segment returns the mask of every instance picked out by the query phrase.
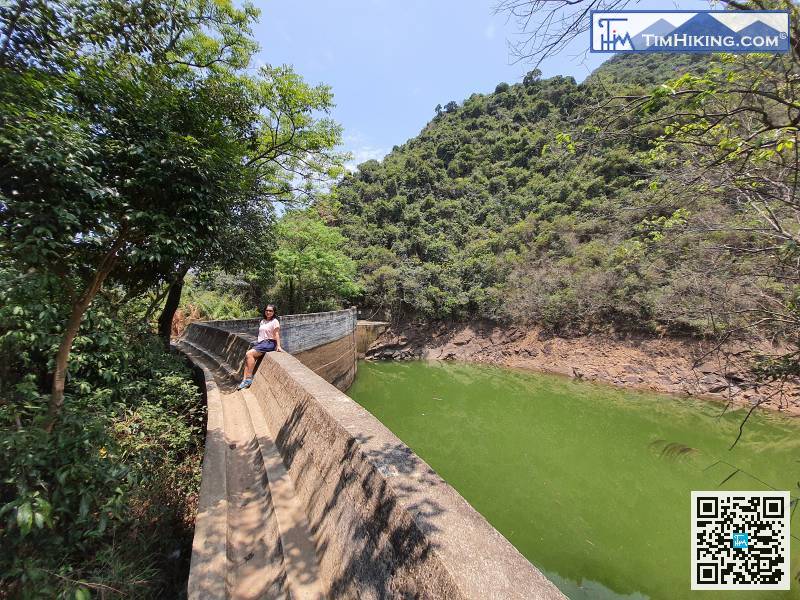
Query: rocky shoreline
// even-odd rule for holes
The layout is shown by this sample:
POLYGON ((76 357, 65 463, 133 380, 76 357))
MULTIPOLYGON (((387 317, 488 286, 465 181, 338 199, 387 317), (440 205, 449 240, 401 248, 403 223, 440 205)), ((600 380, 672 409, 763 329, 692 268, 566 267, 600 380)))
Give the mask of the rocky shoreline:
MULTIPOLYGON (((412 322, 389 328, 372 343, 365 354, 368 360, 386 359, 399 360, 421 359, 436 360, 459 360, 525 368, 626 387, 673 394, 697 396, 726 403, 737 407, 758 405, 790 416, 800 416, 800 387, 798 383, 757 385, 749 379, 746 362, 754 346, 732 346, 719 349, 710 341, 636 335, 617 336, 605 335, 580 336, 567 338, 550 335, 537 328, 502 327, 489 322, 466 325, 448 323, 426 324, 412 322)), ((759 350, 770 351, 761 343, 759 350)))

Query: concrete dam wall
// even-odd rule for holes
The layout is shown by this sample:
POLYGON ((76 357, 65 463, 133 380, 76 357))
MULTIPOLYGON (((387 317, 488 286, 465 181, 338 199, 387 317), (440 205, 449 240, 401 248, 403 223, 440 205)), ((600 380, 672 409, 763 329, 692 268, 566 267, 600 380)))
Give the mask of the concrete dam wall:
POLYGON ((235 389, 257 320, 193 323, 176 344, 204 374, 209 413, 203 472, 188 590, 190 598, 564 598, 560 591, 416 454, 362 407, 343 393, 356 372, 356 313, 352 310, 280 317, 286 353, 266 353, 256 373, 252 387, 239 392, 235 389))
MULTIPOLYGON (((283 348, 310 369, 341 390, 346 390, 352 383, 356 370, 356 338, 357 310, 353 308, 345 310, 318 313, 278 316, 281 327, 281 339, 283 348)), ((260 318, 252 319, 217 321, 209 321, 198 324, 241 335, 249 341, 256 339, 260 318)), ((185 337, 191 340, 198 332, 191 332, 191 325, 185 337)))

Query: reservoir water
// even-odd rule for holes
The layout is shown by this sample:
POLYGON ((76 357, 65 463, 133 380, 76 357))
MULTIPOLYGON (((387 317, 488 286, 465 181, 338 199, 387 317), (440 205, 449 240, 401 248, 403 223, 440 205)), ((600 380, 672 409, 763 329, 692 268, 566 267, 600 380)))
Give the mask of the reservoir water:
POLYGON ((721 415, 721 403, 630 391, 539 373, 476 364, 421 362, 361 362, 349 395, 367 409, 416 452, 571 599, 627 599, 800 598, 797 577, 800 570, 800 509, 792 517, 791 561, 792 591, 690 591, 690 491, 695 490, 788 490, 795 500, 800 494, 800 421, 762 412, 751 417, 738 444, 730 450, 744 415, 742 409, 721 415))

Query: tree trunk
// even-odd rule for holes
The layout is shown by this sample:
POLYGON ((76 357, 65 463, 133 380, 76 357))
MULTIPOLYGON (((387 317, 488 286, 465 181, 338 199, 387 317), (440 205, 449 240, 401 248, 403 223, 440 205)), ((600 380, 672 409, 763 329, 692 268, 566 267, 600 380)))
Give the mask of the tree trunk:
POLYGON ((20 0, 17 5, 17 8, 13 16, 8 20, 6 29, 3 35, 4 39, 0 48, 0 64, 5 64, 6 62, 5 58, 13 35, 20 17, 27 8, 28 0, 20 0))
POLYGON ((155 311, 161 303, 168 292, 171 286, 167 284, 163 290, 159 291, 147 309, 143 318, 143 322, 148 326, 155 311))
POLYGON ((175 313, 179 306, 181 298, 185 277, 188 271, 189 266, 179 267, 174 279, 171 283, 169 289, 166 302, 158 320, 158 334, 162 339, 166 349, 169 349, 173 321, 175 313))
POLYGON ((115 242, 102 259, 91 281, 84 291, 73 303, 70 315, 56 356, 55 367, 47 420, 45 428, 48 432, 52 431, 56 421, 62 410, 64 397, 64 392, 68 363, 72 345, 78 333, 83 316, 117 261, 117 253, 125 242, 122 232, 115 242))

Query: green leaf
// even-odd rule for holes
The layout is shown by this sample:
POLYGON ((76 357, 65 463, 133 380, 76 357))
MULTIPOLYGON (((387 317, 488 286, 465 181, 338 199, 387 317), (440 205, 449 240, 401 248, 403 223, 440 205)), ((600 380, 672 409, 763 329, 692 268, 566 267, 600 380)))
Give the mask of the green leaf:
POLYGON ((79 508, 79 513, 81 518, 85 518, 87 516, 89 509, 89 497, 86 495, 82 495, 79 508))
POLYGON ((83 587, 75 589, 75 600, 90 600, 91 595, 88 589, 83 587))
POLYGON ((107 516, 104 514, 102 514, 99 520, 98 526, 96 530, 98 534, 103 534, 107 527, 108 520, 107 516))
POLYGON ((33 511, 30 503, 25 503, 18 507, 16 519, 19 527, 23 536, 27 535, 29 532, 33 523, 33 511))

